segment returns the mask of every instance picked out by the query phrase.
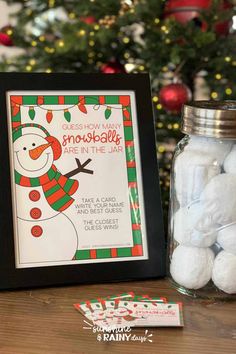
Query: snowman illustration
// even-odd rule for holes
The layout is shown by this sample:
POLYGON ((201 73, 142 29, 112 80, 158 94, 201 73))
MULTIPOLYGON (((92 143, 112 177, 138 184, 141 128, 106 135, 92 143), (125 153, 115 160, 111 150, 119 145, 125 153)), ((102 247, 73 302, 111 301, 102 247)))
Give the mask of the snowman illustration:
POLYGON ((42 126, 38 124, 26 123, 21 125, 13 130, 13 141, 15 176, 16 208, 17 218, 18 249, 19 261, 20 264, 69 261, 74 259, 75 253, 78 248, 78 237, 76 229, 73 223, 64 212, 68 208, 73 204, 74 200, 72 196, 77 190, 79 186, 79 182, 71 177, 81 172, 93 174, 93 171, 84 168, 91 160, 90 158, 82 164, 76 158, 77 166, 72 172, 62 175, 53 163, 60 158, 62 151, 60 143, 55 137, 51 136, 47 130, 42 126))

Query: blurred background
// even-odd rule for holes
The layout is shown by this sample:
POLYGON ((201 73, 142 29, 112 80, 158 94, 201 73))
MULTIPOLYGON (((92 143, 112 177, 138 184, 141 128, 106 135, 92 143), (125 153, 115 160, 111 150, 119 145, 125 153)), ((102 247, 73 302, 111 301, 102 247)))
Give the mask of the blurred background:
POLYGON ((161 184, 165 214, 167 216, 169 184, 169 175, 174 147, 181 137, 180 126, 181 105, 192 99, 232 100, 236 98, 236 0, 115 0, 26 0, 18 1, 0 1, 0 70, 7 72, 11 71, 24 72, 66 72, 128 73, 150 72, 157 139, 157 149, 159 161, 161 184))

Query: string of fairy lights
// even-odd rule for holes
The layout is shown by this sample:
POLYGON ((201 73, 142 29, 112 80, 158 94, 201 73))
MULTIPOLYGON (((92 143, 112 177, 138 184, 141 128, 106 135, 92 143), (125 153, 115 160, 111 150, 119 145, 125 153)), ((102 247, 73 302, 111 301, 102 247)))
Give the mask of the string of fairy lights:
MULTIPOLYGON (((34 105, 29 105, 19 104, 13 100, 11 100, 12 105, 13 115, 17 115, 20 110, 20 106, 28 108, 28 114, 30 119, 34 121, 36 113, 35 108, 38 108, 42 110, 46 111, 46 119, 48 123, 51 123, 53 116, 53 112, 63 112, 65 118, 67 122, 71 122, 71 114, 70 110, 72 110, 76 106, 82 114, 87 114, 87 110, 85 101, 84 96, 82 99, 78 99, 78 102, 72 105, 62 108, 44 108, 43 103, 38 102, 38 104, 34 105)), ((104 116, 107 121, 112 114, 112 110, 122 110, 123 116, 128 120, 131 118, 128 106, 111 106, 107 104, 103 103, 99 103, 97 97, 90 96, 90 100, 95 101, 92 107, 94 111, 98 111, 101 107, 105 108, 104 112, 104 116)))
MULTIPOLYGON (((87 62, 98 69, 102 67, 105 57, 102 51, 97 52, 97 39, 99 32, 105 29, 109 30, 116 22, 118 18, 123 16, 128 13, 134 14, 139 0, 120 0, 120 9, 117 15, 105 16, 99 20, 87 22, 85 27, 83 20, 81 23, 81 28, 78 28, 74 34, 75 39, 86 41, 89 48, 87 52, 87 62)), ((41 33, 32 37, 29 44, 31 52, 31 56, 24 68, 26 72, 37 71, 38 58, 32 57, 34 52, 33 49, 39 47, 43 49, 46 54, 50 56, 66 53, 67 49, 67 44, 66 39, 62 37, 57 39, 48 40, 47 33, 41 33)), ((128 46, 124 49, 123 58, 126 63, 124 66, 126 72, 144 72, 147 68, 144 63, 132 57, 132 53, 129 50, 129 45, 132 39, 131 34, 126 31, 118 31, 117 36, 118 40, 123 44, 128 46)), ((160 175, 162 176, 161 183, 165 189, 169 189, 169 175, 170 163, 172 156, 173 144, 171 146, 166 143, 160 143, 157 147, 158 154, 162 155, 161 161, 164 161, 165 167, 160 169, 160 175)), ((153 103, 155 108, 158 112, 158 120, 156 123, 156 129, 174 132, 178 133, 180 126, 178 121, 171 122, 163 115, 163 120, 160 113, 165 112, 161 103, 159 97, 156 93, 153 97, 153 103)), ((209 94, 212 99, 219 100, 223 86, 225 94, 230 98, 233 93, 233 89, 227 79, 219 70, 210 74, 213 81, 221 86, 220 90, 213 89, 209 94)), ((171 45, 173 42, 172 29, 168 22, 164 21, 158 17, 153 19, 153 24, 160 33, 162 41, 167 45, 171 45)), ((67 13, 68 20, 72 22, 81 20, 81 16, 72 10, 67 13)), ((225 55, 224 60, 225 64, 236 67, 236 59, 229 55, 225 55)), ((48 8, 53 11, 57 6, 57 0, 48 0, 48 8)), ((167 74, 171 71, 167 64, 160 69, 163 74, 167 74)), ((25 9, 26 14, 30 19, 33 15, 32 8, 25 9)), ((9 27, 6 32, 11 38, 14 34, 14 29, 9 27)), ((53 68, 49 66, 44 68, 44 72, 49 74, 53 72, 53 68)), ((112 42, 110 44, 112 48, 118 45, 112 42)), ((7 59, 8 64, 11 64, 11 59, 7 59)), ((65 111, 68 120, 70 115, 65 111)), ((97 0, 89 0, 91 3, 97 0)), ((33 116, 33 111, 31 108, 31 113, 33 116)), ((205 61, 209 60, 206 56, 205 61)), ((51 114, 49 111, 48 116, 51 114)))
MULTIPOLYGON (((91 23, 90 29, 80 28, 76 33, 76 37, 80 38, 84 37, 88 39, 88 44, 92 51, 88 51, 88 64, 95 64, 99 69, 103 64, 102 60, 103 56, 103 52, 95 53, 92 48, 96 46, 96 34, 100 29, 104 27, 108 29, 116 22, 116 16, 112 15, 113 16, 106 16, 95 23, 91 23)), ((38 37, 31 40, 30 44, 32 48, 42 45, 45 53, 52 55, 59 51, 62 51, 65 46, 65 42, 63 38, 58 39, 49 44, 47 40, 47 34, 40 34, 38 37)), ((136 65, 134 60, 129 52, 125 50, 123 56, 127 63, 125 66, 126 71, 145 71, 146 67, 143 63, 136 65)), ((154 24, 158 26, 166 44, 170 44, 171 40, 170 36, 172 28, 165 23, 163 24, 160 18, 156 17, 154 20, 154 24)), ((137 0, 132 1, 130 0, 121 0, 121 7, 118 16, 122 16, 128 12, 134 13, 137 0)), ((25 67, 25 71, 29 72, 34 71, 37 62, 37 58, 30 58, 28 63, 25 67)), ((118 33, 123 43, 127 45, 130 41, 129 36, 125 33, 118 33)), ((225 81, 221 73, 217 72, 214 75, 214 79, 218 82, 224 85, 225 81)), ((236 66, 236 61, 230 56, 225 56, 224 61, 232 66, 236 66)), ((75 20, 79 18, 79 15, 72 11, 67 14, 69 20, 75 20)), ((231 86, 225 86, 225 93, 227 96, 231 96, 233 92, 231 86)), ((219 92, 214 90, 210 93, 211 99, 219 99, 219 92)), ((48 8, 52 9, 56 7, 56 0, 48 0, 48 8)), ((162 105, 155 100, 159 97, 155 96, 153 100, 157 110, 162 110, 162 105)), ((14 33, 14 29, 10 27, 6 31, 7 35, 12 36, 14 33)), ((44 71, 51 74, 54 70, 50 67, 46 67, 44 71)), ((26 14, 31 17, 33 10, 29 8, 30 9, 26 9, 26 14)), ((162 71, 167 72, 169 67, 163 66, 162 71)), ((8 59, 8 64, 11 64, 11 59, 8 59)), ((94 2, 96 0, 89 0, 90 2, 94 2)))
MULTIPOLYGON (((104 64, 102 60, 103 56, 103 52, 96 53, 92 50, 96 45, 96 39, 95 41, 96 33, 101 29, 109 29, 116 21, 118 16, 123 16, 128 11, 132 14, 135 10, 135 5, 138 0, 120 0, 121 5, 120 10, 117 16, 112 15, 110 16, 107 15, 100 19, 94 23, 91 22, 89 27, 79 29, 74 36, 81 39, 86 38, 88 46, 92 48, 88 53, 88 64, 95 64, 96 67, 100 68, 104 64)), ((37 38, 33 38, 29 44, 33 48, 41 46, 46 54, 52 55, 58 52, 62 53, 66 45, 65 40, 62 38, 52 41, 52 43, 48 43, 46 33, 41 33, 37 38)), ((129 61, 127 64, 126 71, 130 71, 134 69, 141 71, 145 71, 145 66, 142 64, 135 65, 130 53, 126 50, 123 55, 124 59, 129 61)), ((34 71, 37 62, 37 58, 31 58, 25 67, 25 71, 29 72, 34 71)), ((131 38, 124 32, 119 32, 118 37, 123 44, 129 44, 131 38)), ((74 12, 69 12, 67 15, 69 20, 83 19, 74 12)), ((48 0, 48 8, 52 9, 56 7, 56 0, 48 0)), ((33 10, 30 8, 25 10, 26 15, 30 17, 33 15, 33 10)), ((53 68, 47 67, 43 72, 49 73, 53 73, 53 68)), ((13 34, 13 30, 11 27, 6 33, 11 36, 13 34)), ((115 42, 110 45, 112 46, 118 46, 115 42)), ((9 59, 7 64, 11 64, 11 60, 9 59)), ((95 0, 88 0, 91 2, 95 2, 95 0)), ((33 26, 36 26, 35 22, 33 26)))

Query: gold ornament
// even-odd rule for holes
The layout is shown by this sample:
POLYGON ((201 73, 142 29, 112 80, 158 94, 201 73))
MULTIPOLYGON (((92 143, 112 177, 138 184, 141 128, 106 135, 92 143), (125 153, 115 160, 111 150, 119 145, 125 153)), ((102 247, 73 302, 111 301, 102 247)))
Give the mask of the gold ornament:
POLYGON ((115 15, 111 15, 111 16, 106 15, 106 16, 98 21, 99 24, 106 27, 106 28, 110 28, 116 21, 116 17, 115 15))
POLYGON ((231 95, 232 93, 232 89, 228 87, 228 88, 225 89, 225 93, 228 95, 231 95))
POLYGON ((135 7, 138 3, 138 0, 121 0, 121 6, 119 12, 119 16, 124 16, 126 13, 131 12, 129 13, 134 13, 135 11, 135 7))
POLYGON ((218 97, 218 93, 216 92, 212 92, 211 95, 212 98, 215 99, 218 97))

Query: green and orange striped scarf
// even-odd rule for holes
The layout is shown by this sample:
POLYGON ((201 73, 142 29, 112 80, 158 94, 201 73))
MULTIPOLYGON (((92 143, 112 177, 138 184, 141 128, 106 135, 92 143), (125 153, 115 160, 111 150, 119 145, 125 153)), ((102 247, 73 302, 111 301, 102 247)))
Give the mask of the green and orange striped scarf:
POLYGON ((37 178, 30 178, 23 176, 16 171, 15 172, 15 183, 22 186, 27 187, 35 187, 42 186, 43 191, 46 199, 49 205, 56 211, 62 212, 68 208, 75 200, 70 196, 75 193, 78 188, 79 184, 77 180, 70 179, 62 175, 53 164, 49 171, 45 174, 37 178))

